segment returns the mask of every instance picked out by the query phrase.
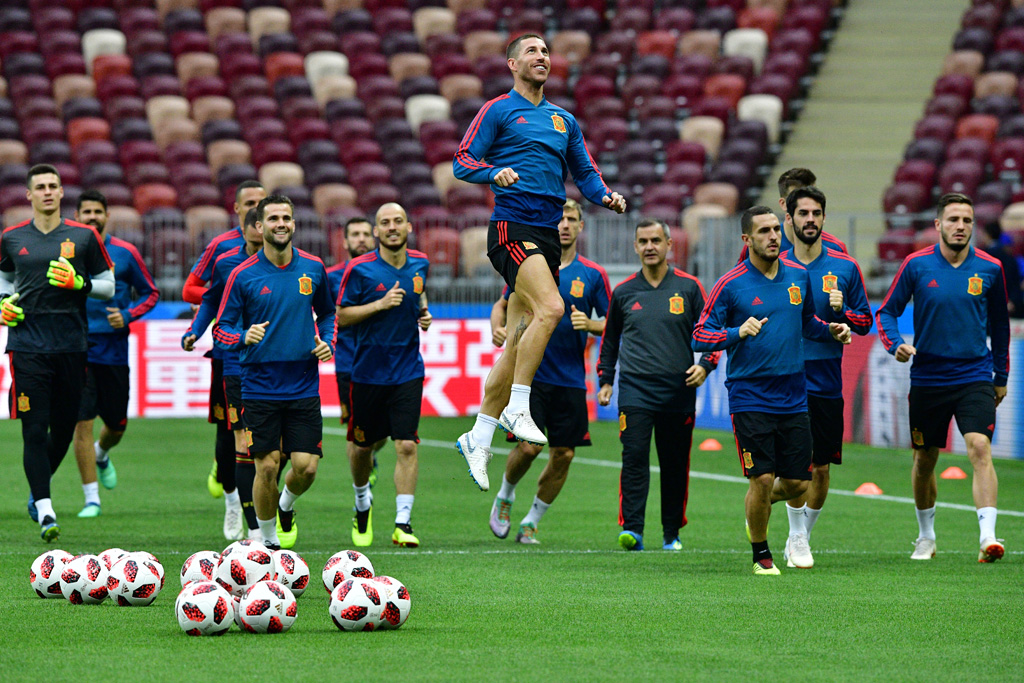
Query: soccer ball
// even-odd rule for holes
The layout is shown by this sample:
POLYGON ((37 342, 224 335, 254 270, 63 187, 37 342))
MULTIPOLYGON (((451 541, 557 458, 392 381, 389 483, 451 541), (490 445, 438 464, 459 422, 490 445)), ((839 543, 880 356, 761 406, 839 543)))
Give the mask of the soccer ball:
POLYGON ((120 548, 111 548, 102 552, 98 556, 108 571, 118 560, 128 554, 128 552, 120 548))
POLYGON ((232 596, 216 582, 207 580, 194 582, 182 591, 176 600, 175 611, 179 625, 186 634, 194 636, 205 635, 221 635, 229 629, 233 615, 232 596))
POLYGON ((132 553, 115 563, 110 570, 107 585, 110 596, 119 606, 143 606, 151 604, 159 593, 162 585, 162 568, 158 563, 143 559, 132 553))
POLYGON ((291 627, 297 617, 297 606, 295 598, 291 591, 279 582, 269 580, 259 582, 248 588, 239 603, 239 620, 243 629, 255 633, 284 633, 291 627))
POLYGON ((214 577, 219 584, 234 595, 240 596, 250 587, 258 582, 272 580, 276 577, 273 557, 269 550, 261 544, 252 543, 247 545, 241 545, 227 551, 221 556, 221 561, 215 572, 214 577))
POLYGON ((183 587, 190 582, 209 581, 214 580, 214 574, 220 561, 220 555, 213 551, 199 551, 188 557, 181 568, 180 580, 183 587))
POLYGON ((375 577, 372 581, 383 585, 385 593, 384 604, 378 628, 383 629, 396 629, 403 625, 409 616, 411 606, 409 592, 403 583, 392 577, 382 575, 375 577))
POLYGON ((244 630, 240 617, 241 615, 239 606, 242 599, 238 596, 232 595, 232 605, 235 625, 236 624, 239 628, 244 630))
POLYGON ((159 585, 161 590, 164 587, 165 575, 164 567, 156 557, 155 555, 146 551, 135 551, 126 554, 137 558, 137 559, 150 562, 158 570, 159 576, 159 585))
POLYGON ((94 555, 83 555, 65 564, 61 577, 61 593, 73 604, 99 604, 108 597, 107 581, 109 573, 99 557, 94 555))
POLYGON ((308 566, 301 556, 291 550, 278 550, 273 553, 274 564, 276 575, 276 581, 289 588, 296 598, 301 596, 309 585, 310 573, 308 566))
POLYGON ((378 625, 385 605, 384 586, 370 580, 358 579, 350 579, 339 584, 331 594, 329 613, 334 623, 339 629, 347 631, 373 631, 378 625))
POLYGON ((345 550, 337 553, 329 558, 323 569, 322 578, 325 589, 330 593, 339 585, 347 580, 356 578, 361 579, 371 579, 374 575, 374 569, 369 559, 360 552, 352 550, 345 550))
POLYGON ((251 539, 241 539, 241 540, 233 542, 220 553, 220 557, 222 558, 236 549, 243 548, 266 549, 264 545, 259 541, 251 539))
POLYGON ((43 553, 34 560, 30 569, 30 585, 40 598, 53 598, 62 597, 60 578, 64 565, 72 558, 71 554, 59 549, 55 549, 43 553))

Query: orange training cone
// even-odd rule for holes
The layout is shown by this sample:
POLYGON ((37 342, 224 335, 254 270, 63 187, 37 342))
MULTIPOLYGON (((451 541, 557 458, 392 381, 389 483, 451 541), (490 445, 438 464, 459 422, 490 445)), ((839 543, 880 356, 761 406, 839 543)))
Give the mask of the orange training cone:
POLYGON ((721 443, 717 439, 711 438, 706 438, 699 446, 699 450, 704 451, 721 451, 722 447, 721 443))
POLYGON ((872 482, 865 482, 858 487, 855 491, 855 495, 880 495, 884 493, 877 485, 872 482))
POLYGON ((951 466, 942 472, 940 476, 943 479, 951 480, 962 479, 966 479, 967 475, 964 470, 955 466, 951 466))

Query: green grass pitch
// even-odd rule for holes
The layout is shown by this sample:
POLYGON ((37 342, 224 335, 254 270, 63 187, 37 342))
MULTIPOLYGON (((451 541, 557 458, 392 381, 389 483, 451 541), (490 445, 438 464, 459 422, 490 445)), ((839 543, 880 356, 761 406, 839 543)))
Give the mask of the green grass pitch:
MULTIPOLYGON (((422 548, 401 550, 389 543, 394 507, 391 446, 382 451, 375 515, 376 541, 366 552, 378 570, 406 582, 412 597, 411 617, 399 631, 343 634, 331 624, 319 575, 325 559, 349 546, 353 496, 340 427, 328 419, 318 481, 297 505, 300 534, 296 548, 311 566, 313 583, 299 602, 298 620, 287 635, 259 636, 232 630, 221 638, 189 638, 179 630, 172 611, 181 563, 194 550, 222 550, 223 501, 210 498, 204 481, 212 458, 213 430, 200 420, 134 420, 122 445, 112 452, 120 478, 115 491, 102 490, 103 514, 98 519, 78 520, 83 495, 70 454, 54 479, 54 498, 64 533, 56 546, 74 553, 101 551, 113 546, 154 552, 163 562, 168 576, 166 588, 151 607, 81 606, 37 598, 28 585, 29 563, 46 548, 26 514, 19 423, 0 423, 6 454, 0 465, 8 490, 0 505, 0 611, 3 627, 0 672, 2 681, 135 679, 169 681, 283 676, 298 680, 670 680, 1017 680, 1024 676, 1024 462, 997 461, 1000 486, 999 536, 1007 539, 1007 557, 994 565, 977 564, 977 524, 968 480, 940 482, 937 518, 939 556, 927 563, 908 560, 917 529, 910 497, 909 452, 847 445, 843 465, 832 470, 833 492, 811 538, 817 566, 772 577, 752 577, 749 545, 744 538, 742 502, 745 489, 728 433, 695 434, 688 518, 679 554, 660 551, 657 474, 653 472, 645 553, 626 553, 617 549, 618 442, 614 424, 593 424, 594 448, 580 449, 565 489, 542 521, 537 548, 494 539, 486 524, 494 493, 477 492, 451 442, 472 423, 467 419, 425 419, 421 426, 420 479, 412 521, 422 548), (848 494, 864 481, 874 481, 893 499, 872 499, 848 494), (724 443, 722 452, 700 452, 695 446, 710 435, 724 443)), ((518 490, 513 525, 526 513, 542 463, 538 461, 518 490)), ((769 539, 780 563, 787 526, 784 509, 775 506, 769 539)), ((505 456, 498 454, 489 469, 492 482, 500 481, 505 456)), ((965 457, 946 455, 939 463, 970 469, 965 457)))

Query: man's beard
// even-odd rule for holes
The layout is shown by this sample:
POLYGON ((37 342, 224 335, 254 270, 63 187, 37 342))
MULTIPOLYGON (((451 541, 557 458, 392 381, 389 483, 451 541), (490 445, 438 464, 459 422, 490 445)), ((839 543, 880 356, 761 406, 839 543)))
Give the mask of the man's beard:
POLYGON ((824 228, 818 225, 815 235, 811 238, 809 238, 804 234, 803 229, 798 229, 794 224, 794 233, 797 239, 798 239, 803 243, 809 246, 814 244, 820 237, 824 228))
POLYGON ((371 249, 367 247, 361 247, 357 250, 349 249, 348 251, 351 260, 357 257, 369 252, 371 249))

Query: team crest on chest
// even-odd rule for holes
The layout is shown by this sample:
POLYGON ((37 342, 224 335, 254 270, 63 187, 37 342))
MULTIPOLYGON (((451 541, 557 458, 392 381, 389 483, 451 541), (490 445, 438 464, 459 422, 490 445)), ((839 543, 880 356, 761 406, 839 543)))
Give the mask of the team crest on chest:
POLYGON ((563 133, 567 132, 565 125, 564 119, 560 116, 556 114, 551 116, 553 123, 554 129, 558 132, 563 133))
POLYGON ((789 302, 793 305, 798 305, 802 304, 802 296, 800 288, 793 283, 788 289, 789 297, 789 302))
POLYGON ((23 393, 18 396, 17 401, 17 408, 18 412, 22 413, 30 411, 30 398, 23 393))
POLYGON ((670 313, 677 315, 684 313, 684 299, 676 293, 669 299, 669 307, 670 313))
POLYGON ((299 289, 300 293, 304 295, 308 295, 312 294, 313 289, 312 284, 312 279, 304 274, 304 275, 298 279, 299 285, 299 289))
POLYGON ((829 274, 822 276, 822 292, 829 293, 838 287, 838 277, 830 272, 829 274))
POLYGON ((585 284, 581 279, 576 279, 571 282, 570 292, 570 296, 576 298, 582 298, 584 293, 585 284))
POLYGON ((424 281, 422 277, 418 273, 412 278, 413 286, 413 290, 415 294, 421 294, 424 289, 424 281))
POLYGON ((61 243, 60 248, 60 256, 67 259, 71 259, 75 257, 75 243, 69 239, 61 243))
POLYGON ((974 276, 968 279, 968 293, 975 296, 983 294, 983 280, 976 273, 974 276))

